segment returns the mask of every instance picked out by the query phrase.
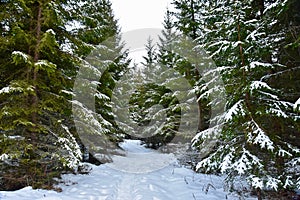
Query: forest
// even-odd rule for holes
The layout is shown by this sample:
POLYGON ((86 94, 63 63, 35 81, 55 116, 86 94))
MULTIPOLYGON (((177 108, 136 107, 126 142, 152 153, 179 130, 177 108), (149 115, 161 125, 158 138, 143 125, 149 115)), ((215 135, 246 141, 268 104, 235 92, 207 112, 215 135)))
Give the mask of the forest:
POLYGON ((134 63, 122 38, 122 30, 114 14, 110 0, 0 0, 0 186, 0 190, 17 190, 27 186, 35 188, 52 189, 61 175, 71 173, 85 173, 81 163, 88 162, 99 165, 112 161, 111 156, 119 153, 119 143, 127 139, 140 139, 148 148, 159 149, 170 143, 190 142, 190 148, 199 155, 189 164, 196 172, 208 174, 226 175, 226 182, 232 190, 235 182, 243 178, 260 200, 265 192, 273 192, 279 196, 300 189, 300 0, 172 0, 173 9, 166 9, 162 31, 156 44, 150 37, 145 45, 146 53, 143 63, 134 63), (165 119, 163 123, 152 123, 154 118, 165 119), (122 110, 127 100, 129 114, 122 110))

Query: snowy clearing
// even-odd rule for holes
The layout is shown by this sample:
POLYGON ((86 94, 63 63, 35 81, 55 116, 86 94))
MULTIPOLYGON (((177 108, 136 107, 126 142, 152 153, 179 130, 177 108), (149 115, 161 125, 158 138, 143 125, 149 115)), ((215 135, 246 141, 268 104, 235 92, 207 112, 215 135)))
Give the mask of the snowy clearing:
MULTIPOLYGON (((91 173, 87 175, 64 175, 63 178, 64 183, 59 185, 63 190, 60 194, 54 191, 38 190, 33 190, 30 186, 14 192, 8 192, 0 191, 0 200, 87 200, 182 200, 204 200, 239 199, 238 195, 230 194, 223 189, 223 178, 218 176, 199 174, 189 169, 179 166, 173 154, 163 154, 146 148, 140 145, 140 141, 134 140, 127 140, 121 146, 126 152, 126 157, 116 156, 113 159, 115 162, 99 166, 89 165, 92 169, 91 173)), ((253 200, 257 198, 253 197, 244 199, 248 200, 253 200)))

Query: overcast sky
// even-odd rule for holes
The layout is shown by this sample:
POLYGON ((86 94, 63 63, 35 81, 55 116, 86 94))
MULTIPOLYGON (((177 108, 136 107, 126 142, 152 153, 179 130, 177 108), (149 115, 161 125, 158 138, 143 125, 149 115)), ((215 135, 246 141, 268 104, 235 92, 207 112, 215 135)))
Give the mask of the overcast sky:
POLYGON ((118 21, 121 28, 123 39, 126 44, 125 48, 129 49, 129 57, 131 57, 135 63, 139 63, 143 61, 142 56, 146 56, 146 52, 144 46, 146 43, 149 36, 153 39, 155 44, 158 40, 157 37, 163 27, 162 25, 167 7, 171 7, 170 2, 172 0, 111 0, 113 9, 115 16, 118 21))
POLYGON ((165 12, 168 5, 170 5, 171 0, 111 0, 113 9, 115 14, 115 18, 119 19, 119 24, 122 28, 122 32, 130 31, 135 29, 148 28, 162 28, 162 24, 165 12))

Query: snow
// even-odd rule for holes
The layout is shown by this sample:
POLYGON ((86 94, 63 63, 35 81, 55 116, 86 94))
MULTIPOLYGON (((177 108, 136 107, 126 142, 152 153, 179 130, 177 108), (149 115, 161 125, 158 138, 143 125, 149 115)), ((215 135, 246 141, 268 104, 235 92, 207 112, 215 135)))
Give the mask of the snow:
POLYGON ((5 87, 0 90, 0 94, 5 94, 15 92, 23 92, 25 90, 30 92, 34 91, 34 87, 33 86, 29 86, 26 88, 25 89, 19 86, 17 85, 19 84, 15 84, 13 85, 12 85, 5 87))
POLYGON ((252 120, 251 124, 253 131, 254 129, 253 133, 257 136, 254 139, 253 145, 254 144, 259 144, 262 149, 265 148, 266 148, 271 151, 275 150, 274 149, 274 144, 273 142, 265 133, 260 127, 254 120, 252 120))
POLYGON ((221 168, 220 166, 221 172, 221 173, 225 173, 226 171, 230 166, 232 164, 233 156, 232 152, 235 152, 235 150, 236 149, 232 148, 230 153, 225 156, 222 163, 221 164, 221 168))
POLYGON ((75 96, 75 94, 71 91, 65 90, 61 90, 61 92, 68 95, 75 96))
POLYGON ((106 95, 98 92, 94 94, 94 96, 101 100, 110 100, 110 98, 106 95))
POLYGON ((269 86, 268 85, 267 83, 260 81, 253 81, 250 86, 250 90, 252 91, 256 90, 265 89, 271 90, 273 89, 269 86))
POLYGON ((133 140, 131 141, 125 141, 121 146, 126 152, 126 157, 122 156, 113 156, 113 162, 106 165, 112 168, 120 171, 132 173, 141 174, 155 171, 163 168, 171 163, 176 164, 176 157, 172 154, 162 154, 157 152, 153 150, 148 149, 140 145, 140 140, 133 140))
POLYGON ((268 177, 268 180, 266 184, 267 187, 275 190, 276 192, 278 188, 278 185, 282 182, 280 180, 272 177, 268 177))
POLYGON ((261 188, 262 190, 264 183, 263 185, 263 180, 258 177, 254 177, 250 179, 252 179, 252 186, 255 188, 261 188))
POLYGON ((45 32, 48 33, 49 33, 55 36, 57 34, 52 30, 54 29, 49 29, 45 32))
MULTIPOLYGON (((181 200, 204 199, 208 200, 231 199, 241 199, 237 194, 229 194, 224 190, 223 185, 224 178, 219 176, 199 174, 191 170, 178 165, 173 154, 163 154, 153 150, 147 149, 137 140, 127 140, 119 145, 126 151, 126 157, 114 156, 113 163, 96 166, 89 164, 85 164, 93 170, 87 175, 72 175, 74 174, 63 175, 63 182, 58 185, 63 191, 59 193, 54 191, 40 190, 33 190, 30 186, 17 191, 10 192, 4 191, 0 191, 0 200, 7 200, 11 199, 18 200, 82 200, 147 200, 181 200), (153 166, 151 171, 146 165, 150 165, 150 160, 153 166), (141 165, 144 161, 144 166, 141 165)), ((254 197, 249 197, 245 200, 254 200, 254 197)))
POLYGON ((269 4, 271 5, 268 5, 264 11, 264 14, 270 10, 279 6, 279 7, 283 6, 282 7, 287 3, 287 0, 286 0, 282 2, 280 1, 274 1, 276 2, 269 4))
MULTIPOLYGON (((293 107, 296 112, 296 110, 300 111, 300 97, 295 103, 293 107)), ((0 91, 0 93, 1 93, 1 92, 0 91)))
POLYGON ((229 121, 233 119, 233 117, 240 114, 241 116, 245 116, 246 115, 245 111, 243 107, 243 100, 240 100, 232 106, 227 112, 225 116, 225 121, 229 121))
POLYGON ((7 87, 5 87, 0 90, 0 94, 6 93, 10 93, 11 91, 11 87, 9 86, 7 87))
POLYGON ((22 58, 24 62, 27 62, 29 60, 29 56, 26 54, 20 51, 13 51, 12 54, 14 56, 18 56, 22 58))
POLYGON ((291 188, 293 184, 293 181, 289 180, 293 177, 290 176, 287 176, 285 181, 285 185, 284 183, 283 188, 291 188))
POLYGON ((5 160, 9 159, 10 156, 7 154, 2 154, 1 156, 0 154, 0 159, 1 161, 5 161, 5 160))

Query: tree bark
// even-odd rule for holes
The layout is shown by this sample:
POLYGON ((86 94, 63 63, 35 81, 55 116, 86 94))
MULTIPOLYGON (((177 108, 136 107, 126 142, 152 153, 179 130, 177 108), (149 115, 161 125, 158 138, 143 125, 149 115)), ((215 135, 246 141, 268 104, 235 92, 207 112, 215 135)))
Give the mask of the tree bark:
POLYGON ((263 200, 262 197, 262 193, 260 188, 258 188, 256 189, 257 195, 257 199, 259 200, 263 200))
POLYGON ((206 129, 205 124, 205 117, 204 119, 205 112, 203 111, 203 107, 206 105, 203 105, 201 99, 200 99, 197 101, 198 105, 198 121, 199 119, 198 124, 198 132, 204 131, 206 129))
POLYGON ((265 5, 264 7, 264 0, 259 0, 258 2, 259 6, 258 4, 260 11, 260 17, 262 18, 263 17, 264 9, 265 5))
POLYGON ((194 4, 194 0, 191 0, 191 7, 192 21, 194 24, 192 24, 192 32, 193 36, 192 34, 192 38, 194 41, 197 37, 197 33, 196 22, 195 15, 194 4))
MULTIPOLYGON (((40 3, 39 4, 37 10, 36 29, 36 44, 35 46, 33 59, 34 63, 38 62, 40 55, 39 51, 41 40, 41 32, 42 14, 42 7, 40 3)), ((31 99, 32 107, 34 110, 32 114, 32 123, 36 125, 38 122, 38 115, 37 111, 38 107, 38 90, 37 86, 38 70, 34 67, 33 66, 32 77, 33 85, 35 93, 32 97, 31 99)), ((35 133, 32 133, 32 139, 34 139, 36 138, 35 133)))

